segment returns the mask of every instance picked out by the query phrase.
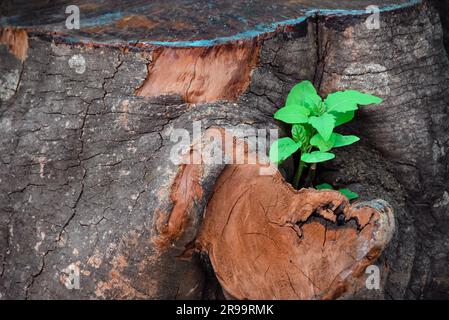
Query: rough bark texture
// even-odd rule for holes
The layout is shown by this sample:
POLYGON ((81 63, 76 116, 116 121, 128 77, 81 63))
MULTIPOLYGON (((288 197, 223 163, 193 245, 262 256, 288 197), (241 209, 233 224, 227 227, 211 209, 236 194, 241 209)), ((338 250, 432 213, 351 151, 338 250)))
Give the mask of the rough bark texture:
POLYGON ((212 292, 199 255, 189 251, 199 228, 207 201, 224 166, 180 167, 167 160, 171 149, 170 133, 176 128, 192 129, 192 121, 201 120, 203 127, 273 127, 272 114, 282 105, 289 90, 300 80, 313 79, 321 95, 348 88, 374 93, 385 99, 381 106, 362 108, 353 124, 344 129, 362 136, 363 143, 338 152, 336 159, 320 170, 318 180, 354 189, 366 200, 381 198, 391 203, 397 219, 397 232, 380 260, 382 287, 378 292, 359 288, 352 298, 447 298, 449 294, 449 230, 448 149, 449 63, 443 44, 443 34, 438 12, 425 1, 407 8, 382 12, 380 30, 368 30, 365 25, 366 16, 332 16, 318 14, 299 24, 284 27, 257 39, 258 60, 244 93, 233 102, 223 101, 186 104, 182 96, 142 97, 135 94, 150 76, 154 50, 124 50, 119 48, 73 45, 49 41, 47 37, 30 35, 24 61, 13 54, 24 51, 11 45, 11 35, 0 48, 0 298, 200 298, 212 292), (70 264, 81 268, 81 290, 68 290, 64 285, 70 264), (196 181, 184 193, 183 182, 196 181))
POLYGON ((445 0, 433 0, 433 3, 439 12, 440 13, 440 17, 444 32, 444 41, 446 49, 446 50, 449 54, 449 2, 445 0))
MULTIPOLYGON (((391 15, 384 15, 382 21, 392 29, 381 28, 375 37, 367 37, 367 29, 351 27, 340 33, 323 28, 323 39, 332 43, 326 54, 321 92, 325 93, 335 89, 335 83, 340 88, 358 88, 377 93, 385 98, 381 112, 375 112, 374 108, 364 108, 359 114, 359 119, 351 129, 361 135, 373 151, 380 153, 383 168, 391 167, 398 184, 393 184, 389 181, 378 185, 379 190, 387 183, 391 185, 393 190, 398 190, 400 185, 405 191, 405 206, 407 214, 398 216, 399 222, 398 242, 392 245, 385 257, 389 265, 390 274, 385 285, 385 294, 394 298, 435 298, 448 296, 448 278, 447 231, 449 219, 447 195, 448 160, 447 155, 447 125, 449 81, 448 60, 442 45, 442 34, 438 16, 424 5, 421 10, 410 9, 391 15), (409 277, 404 293, 397 284, 405 281, 404 277, 409 277)), ((359 183, 364 179, 357 168, 353 177, 345 170, 341 179, 346 182, 359 183)), ((399 191, 390 191, 380 197, 387 200, 399 191)), ((371 164, 372 160, 365 161, 351 164, 356 167, 371 164)))

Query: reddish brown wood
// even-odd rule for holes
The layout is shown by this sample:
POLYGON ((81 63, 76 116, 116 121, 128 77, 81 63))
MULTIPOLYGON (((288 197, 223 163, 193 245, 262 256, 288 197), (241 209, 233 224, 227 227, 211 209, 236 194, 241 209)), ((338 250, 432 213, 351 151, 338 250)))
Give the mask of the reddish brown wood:
POLYGON ((340 297, 354 289, 359 278, 364 274, 366 267, 374 263, 390 240, 394 229, 394 220, 391 209, 383 200, 350 205, 348 199, 338 192, 326 190, 320 191, 309 189, 295 190, 285 182, 279 173, 269 176, 260 176, 258 165, 236 165, 227 167, 217 182, 214 193, 207 207, 203 226, 197 241, 199 246, 208 253, 220 284, 232 296, 238 299, 331 299, 340 297), (344 225, 337 225, 336 219, 339 214, 344 215, 344 225))
POLYGON ((8 28, 0 29, 0 44, 5 44, 8 48, 10 52, 16 56, 19 60, 23 61, 27 58, 28 44, 28 35, 26 31, 22 29, 8 28))
POLYGON ((219 100, 236 100, 247 88, 250 82, 250 75, 257 62, 260 47, 257 41, 251 40, 210 47, 190 48, 177 48, 163 47, 156 50, 153 54, 153 59, 148 68, 148 77, 136 93, 140 96, 158 96, 162 94, 178 94, 183 97, 184 101, 193 103, 206 102, 213 102, 219 100))

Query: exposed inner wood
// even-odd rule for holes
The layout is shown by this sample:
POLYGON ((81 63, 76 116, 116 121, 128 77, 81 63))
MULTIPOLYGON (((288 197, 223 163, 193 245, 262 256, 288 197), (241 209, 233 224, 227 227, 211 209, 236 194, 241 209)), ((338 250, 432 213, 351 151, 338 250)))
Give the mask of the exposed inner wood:
POLYGON ((26 59, 28 50, 28 35, 26 31, 22 29, 9 28, 0 29, 0 44, 4 44, 8 46, 9 51, 16 56, 19 60, 23 61, 26 59))
MULTIPOLYGON (((342 13, 348 10, 363 10, 373 4, 371 0, 279 0, 275 1, 267 0, 250 1, 220 0, 199 1, 133 0, 112 1, 96 0, 65 0, 52 1, 44 0, 33 1, 1 1, 0 6, 2 17, 0 24, 27 27, 47 33, 65 35, 67 40, 95 39, 94 41, 116 42, 121 40, 128 43, 156 41, 182 42, 194 40, 199 41, 224 38, 243 39, 250 35, 273 31, 276 27, 306 16, 314 15, 319 8, 342 13), (82 20, 80 29, 67 29, 64 22, 67 18, 64 8, 75 3, 80 9, 82 20)), ((380 8, 406 5, 412 0, 378 0, 374 3, 380 8)))
POLYGON ((189 213, 196 201, 201 198, 203 191, 199 181, 202 174, 202 166, 197 164, 190 164, 188 165, 182 165, 179 170, 171 189, 171 200, 174 204, 168 220, 167 222, 163 221, 159 221, 158 228, 161 233, 156 242, 160 248, 169 246, 172 242, 181 236, 185 230, 189 217, 189 213))
POLYGON ((142 86, 135 93, 140 96, 159 96, 163 94, 180 94, 186 102, 196 103, 203 102, 211 102, 219 100, 234 100, 245 91, 249 84, 251 72, 256 65, 259 51, 259 46, 256 40, 202 48, 177 48, 163 47, 154 51, 152 63, 148 67, 148 76, 142 86))
POLYGON ((354 288, 356 279, 364 274, 366 267, 374 263, 390 240, 394 229, 394 220, 391 208, 381 200, 364 204, 350 205, 346 197, 335 191, 319 191, 311 189, 294 190, 283 179, 279 173, 272 176, 260 176, 258 165, 236 165, 227 167, 216 184, 214 193, 206 209, 203 225, 197 240, 199 247, 208 253, 218 279, 223 287, 229 294, 238 299, 326 299, 337 298, 354 288), (338 221, 344 221, 344 225, 338 225, 336 221, 339 215, 338 221))
POLYGON ((147 17, 143 15, 129 15, 131 16, 126 16, 119 20, 115 22, 115 26, 120 29, 137 28, 150 29, 154 27, 157 23, 153 21, 152 21, 147 17))

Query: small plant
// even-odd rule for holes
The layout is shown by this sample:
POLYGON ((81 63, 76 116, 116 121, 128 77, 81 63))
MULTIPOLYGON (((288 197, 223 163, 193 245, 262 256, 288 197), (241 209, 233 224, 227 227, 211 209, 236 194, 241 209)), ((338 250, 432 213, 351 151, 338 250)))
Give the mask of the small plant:
MULTIPOLYGON (((275 113, 274 118, 292 125, 291 132, 292 137, 281 138, 274 142, 270 149, 269 156, 273 163, 279 164, 298 152, 300 152, 299 162, 293 182, 293 186, 298 190, 305 168, 310 167, 304 185, 312 185, 317 164, 336 158, 330 151, 335 148, 351 145, 361 139, 355 135, 342 135, 334 132, 335 128, 352 120, 359 105, 379 104, 383 100, 372 95, 353 90, 349 90, 332 93, 323 101, 310 81, 303 81, 293 87, 288 96, 285 106, 275 113)), ((353 193, 350 197, 354 198, 357 194, 353 193)), ((345 193, 347 189, 343 189, 339 191, 345 193)), ((326 184, 328 188, 333 188, 326 184)))
MULTIPOLYGON (((337 190, 338 191, 344 195, 350 200, 356 199, 360 196, 358 194, 346 188, 342 188, 337 190)), ((315 188, 318 190, 334 190, 333 186, 329 185, 331 184, 324 183, 323 184, 317 185, 315 188)))

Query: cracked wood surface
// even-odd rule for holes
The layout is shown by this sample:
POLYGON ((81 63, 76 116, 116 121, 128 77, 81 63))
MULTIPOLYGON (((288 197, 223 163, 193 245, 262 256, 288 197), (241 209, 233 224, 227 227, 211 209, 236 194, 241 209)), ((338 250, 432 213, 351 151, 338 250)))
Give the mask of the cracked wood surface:
POLYGON ((436 7, 440 14, 440 16, 444 32, 444 41, 446 49, 446 50, 449 54, 449 1, 433 0, 432 2, 436 7))
POLYGON ((170 134, 174 128, 192 129, 192 120, 202 121, 204 127, 227 127, 274 128, 279 125, 272 122, 272 115, 284 102, 286 95, 295 83, 305 79, 313 80, 323 97, 328 92, 350 88, 377 94, 385 100, 379 107, 362 107, 353 124, 343 131, 362 135, 362 144, 338 151, 336 159, 318 173, 318 182, 332 183, 337 187, 348 187, 358 192, 364 200, 383 198, 393 207, 397 220, 397 230, 378 262, 382 277, 381 290, 375 292, 356 287, 353 297, 387 299, 416 298, 446 298, 449 291, 448 253, 449 232, 448 147, 449 64, 443 45, 443 33, 437 12, 425 2, 408 8, 383 13, 381 30, 367 30, 364 17, 317 15, 259 39, 258 61, 252 70, 248 86, 233 104, 225 101, 210 103, 186 104, 180 96, 140 97, 135 94, 149 76, 148 69, 154 54, 152 47, 139 50, 64 44, 29 32, 27 58, 21 62, 9 45, 0 45, 0 298, 201 298, 211 291, 201 263, 204 257, 183 255, 194 239, 201 223, 204 207, 223 166, 203 168, 200 183, 202 194, 187 213, 188 222, 177 236, 169 239, 169 246, 159 251, 160 240, 169 221, 174 203, 169 191, 183 170, 167 160, 172 144, 170 134), (67 280, 66 267, 76 265, 81 270, 81 290, 68 290, 63 283, 67 280), (85 60, 84 69, 70 62, 75 61, 85 60))
POLYGON ((393 236, 394 229, 394 218, 391 207, 382 200, 360 203, 351 206, 345 196, 335 191, 318 191, 311 189, 294 190, 282 177, 279 173, 263 176, 259 175, 260 165, 232 165, 227 167, 217 181, 213 194, 206 208, 204 221, 197 239, 197 245, 208 254, 218 279, 224 290, 234 298, 266 300, 277 299, 334 299, 351 293, 362 276, 368 266, 373 265, 393 236))
MULTIPOLYGON (((202 46, 255 37, 261 34, 275 31, 278 27, 294 24, 314 15, 321 10, 322 14, 364 14, 367 7, 373 4, 370 0, 346 0, 342 1, 324 0, 279 0, 274 2, 269 0, 248 1, 218 0, 185 0, 174 3, 161 0, 154 0, 150 2, 143 0, 128 0, 116 1, 112 4, 104 0, 85 0, 31 1, 11 0, 1 4, 3 16, 0 22, 0 27, 9 26, 16 26, 28 28, 45 33, 55 33, 68 41, 85 41, 97 43, 142 45, 149 44, 165 44, 202 46), (78 5, 81 15, 80 30, 68 30, 65 26, 65 8, 69 5, 78 5)), ((420 1, 410 0, 379 0, 375 3, 382 10, 387 10, 410 6, 420 1)))

